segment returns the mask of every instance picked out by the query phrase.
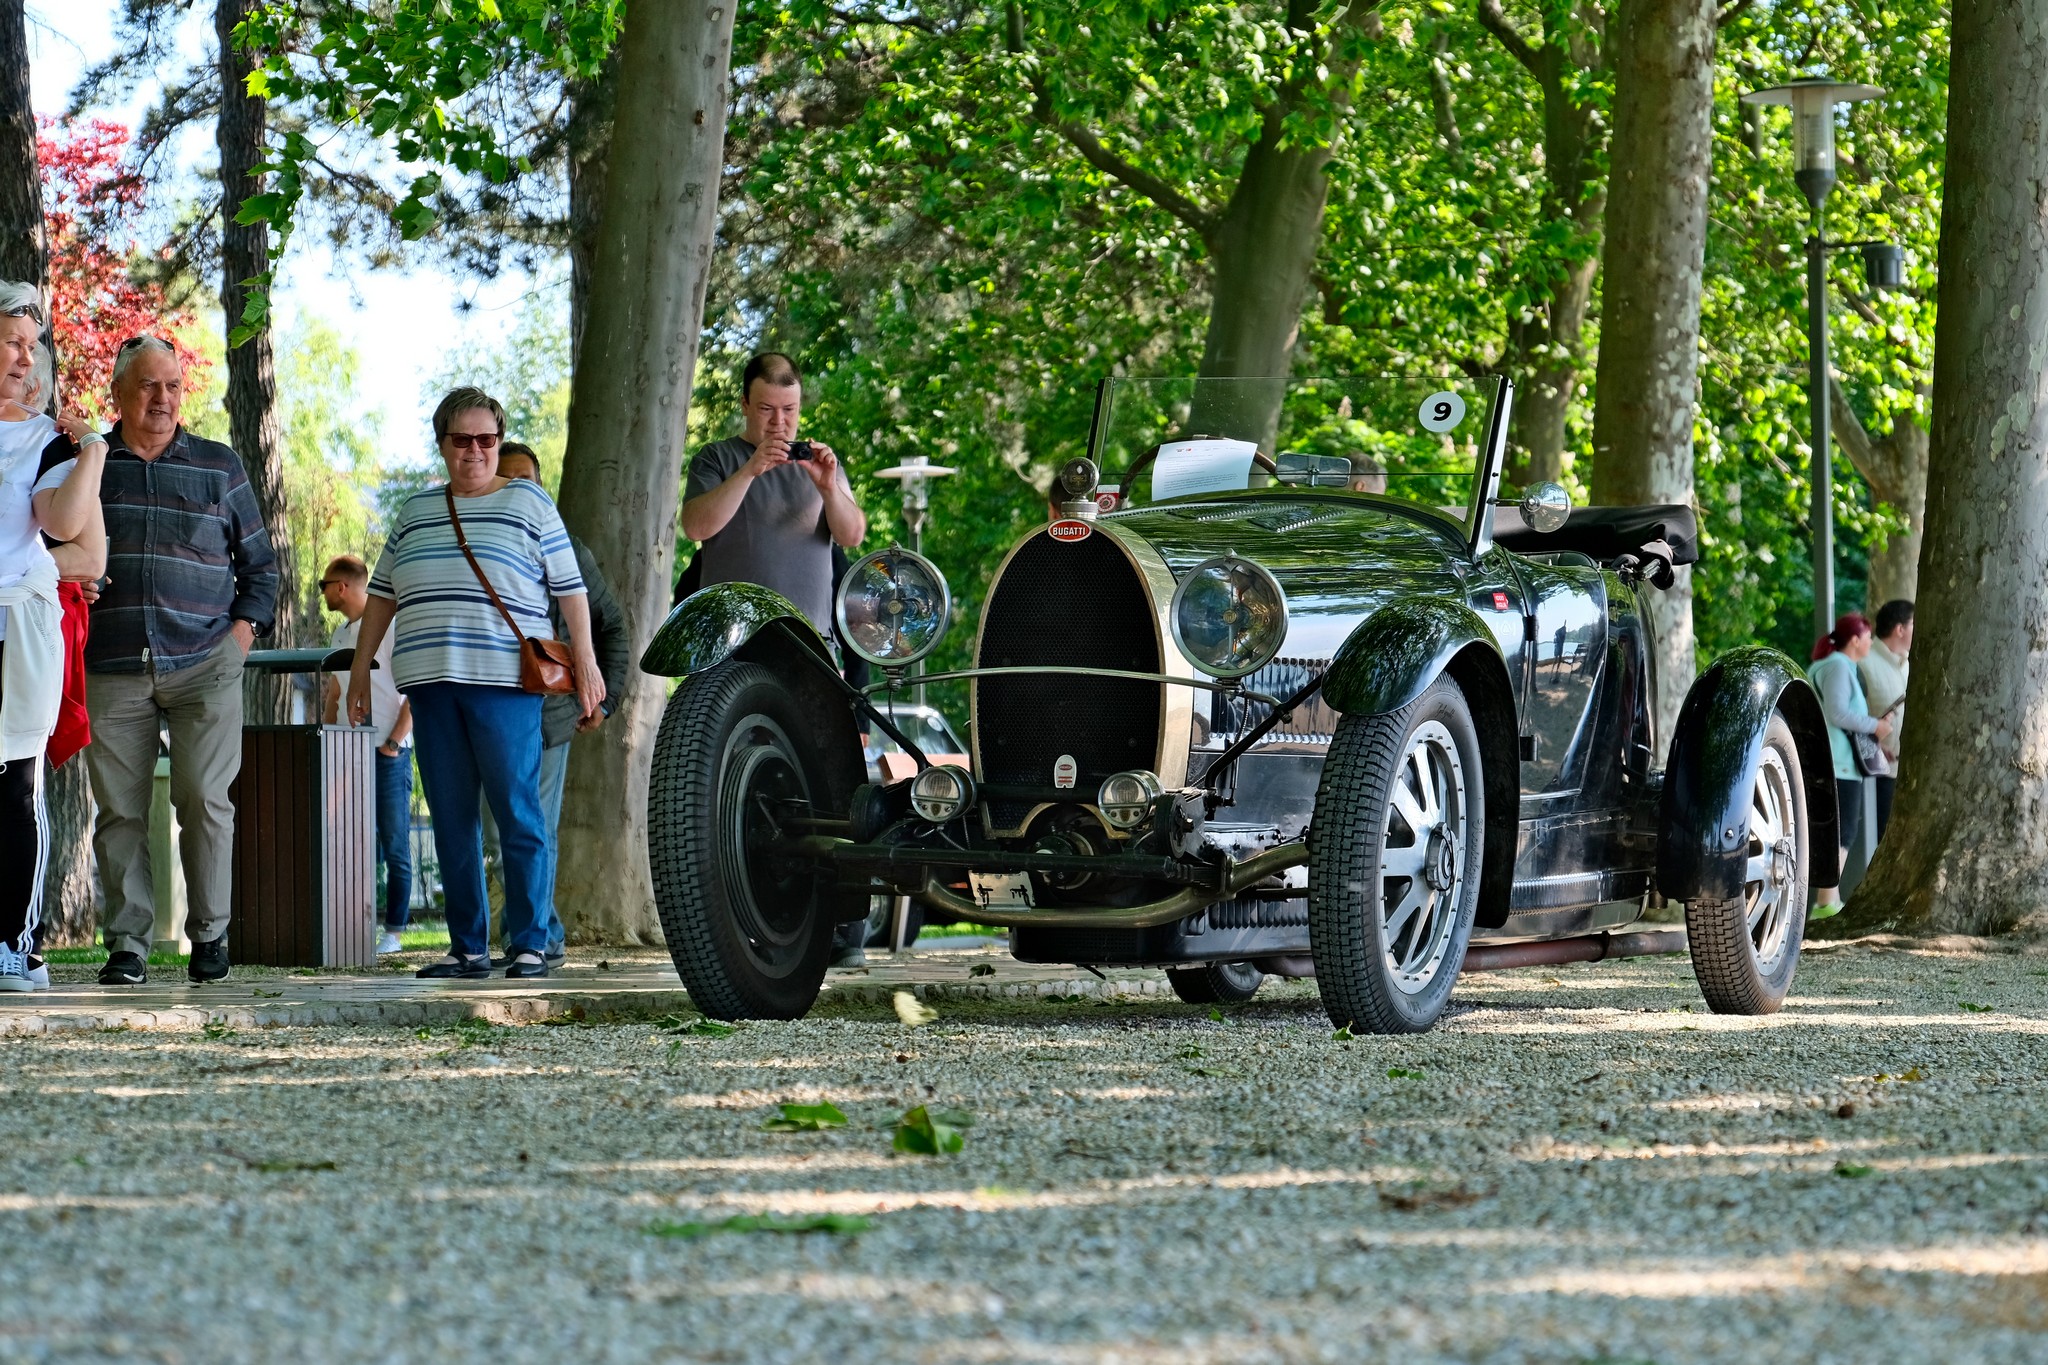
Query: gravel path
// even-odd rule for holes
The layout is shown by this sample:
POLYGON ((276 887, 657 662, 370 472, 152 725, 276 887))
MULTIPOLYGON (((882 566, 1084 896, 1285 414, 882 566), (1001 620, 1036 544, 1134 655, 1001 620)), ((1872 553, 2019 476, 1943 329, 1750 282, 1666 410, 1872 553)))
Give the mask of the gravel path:
POLYGON ((1334 1039, 1307 986, 1285 986, 1225 1015, 1151 999, 941 1005, 937 1021, 911 1031, 885 1007, 844 1001, 799 1024, 752 1024, 719 1038, 647 1023, 552 1027, 317 1028, 174 1034, 103 1032, 0 1041, 9 1094, 0 1114, 0 1203, 9 1253, 0 1264, 0 1359, 48 1361, 963 1361, 2040 1361, 2048 1358, 2047 956, 1864 944, 1811 950, 1786 1012, 1763 1022, 1706 1016, 1682 960, 1653 959, 1470 977, 1446 1026, 1413 1039, 1334 1039), (864 1232, 661 1236, 649 1228, 756 1213, 867 1215, 864 1232), (918 1103, 972 1111, 962 1153, 892 1156, 889 1125, 918 1103), (761 1132, 776 1103, 831 1099, 852 1124, 818 1134, 761 1132))

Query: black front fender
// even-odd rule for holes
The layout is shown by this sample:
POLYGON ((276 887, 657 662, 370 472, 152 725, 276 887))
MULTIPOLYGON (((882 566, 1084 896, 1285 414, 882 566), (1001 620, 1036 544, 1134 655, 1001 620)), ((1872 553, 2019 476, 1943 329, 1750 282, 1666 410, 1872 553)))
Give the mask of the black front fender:
POLYGON ((649 643, 640 662, 641 671, 657 676, 682 677, 716 666, 740 651, 752 638, 777 621, 785 622, 791 635, 829 662, 832 656, 816 629, 797 607, 769 588, 749 583, 729 582, 702 588, 675 606, 649 643))
POLYGON ((1818 698, 1799 666, 1779 651, 1759 646, 1735 650, 1715 661, 1692 686, 1681 710, 1663 784, 1656 882, 1665 896, 1682 901, 1698 898, 1731 899, 1742 894, 1749 833, 1749 811, 1767 727, 1774 713, 1784 716, 1797 747, 1806 797, 1811 885, 1821 888, 1838 885, 1838 815, 1832 755, 1818 698))
POLYGON ((1506 677, 1498 642, 1475 612, 1461 602, 1431 597, 1396 601, 1381 608, 1356 627, 1338 650, 1325 677, 1322 694, 1331 706, 1343 713, 1380 714, 1400 709, 1422 694, 1460 652, 1481 642, 1506 677))

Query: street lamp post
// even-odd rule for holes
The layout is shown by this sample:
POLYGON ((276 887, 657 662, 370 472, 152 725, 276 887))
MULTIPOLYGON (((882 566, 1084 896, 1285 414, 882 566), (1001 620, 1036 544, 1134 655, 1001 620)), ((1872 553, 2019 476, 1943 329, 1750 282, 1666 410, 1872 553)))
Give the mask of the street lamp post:
POLYGON ((1742 95, 1744 103, 1787 105, 1794 111, 1794 180, 1810 202, 1811 230, 1806 242, 1807 267, 1812 488, 1811 514, 1814 572, 1814 613, 1818 634, 1833 629, 1834 587, 1828 317, 1825 256, 1828 249, 1853 245, 1865 247, 1866 268, 1875 282, 1882 267, 1890 269, 1889 283, 1897 283, 1898 249, 1875 243, 1827 243, 1824 234, 1824 203, 1835 182, 1834 106, 1863 101, 1883 94, 1878 87, 1809 79, 1742 95))
MULTIPOLYGON (((909 549, 914 553, 921 553, 922 530, 929 512, 928 481, 957 473, 955 468, 930 464, 927 456, 906 456, 901 464, 876 471, 876 477, 900 481, 904 525, 909 537, 909 549)), ((917 684, 914 693, 914 703, 921 706, 924 701, 923 684, 917 684)), ((911 672, 914 678, 923 672, 921 663, 912 665, 911 672)))

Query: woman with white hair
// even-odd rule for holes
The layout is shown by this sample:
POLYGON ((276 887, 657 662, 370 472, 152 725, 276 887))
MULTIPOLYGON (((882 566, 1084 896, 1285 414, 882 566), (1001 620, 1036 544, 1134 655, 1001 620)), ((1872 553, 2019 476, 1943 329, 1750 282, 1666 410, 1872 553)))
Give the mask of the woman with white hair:
POLYGON ((57 490, 68 496, 83 492, 97 500, 98 468, 107 446, 74 419, 61 437, 59 424, 28 403, 37 388, 36 361, 46 317, 39 290, 28 284, 0 281, 0 991, 28 991, 48 983, 29 960, 38 920, 49 833, 43 798, 45 749, 58 720, 62 700, 64 643, 57 563, 42 540, 42 503, 35 491, 53 441, 80 444, 81 454, 57 490))

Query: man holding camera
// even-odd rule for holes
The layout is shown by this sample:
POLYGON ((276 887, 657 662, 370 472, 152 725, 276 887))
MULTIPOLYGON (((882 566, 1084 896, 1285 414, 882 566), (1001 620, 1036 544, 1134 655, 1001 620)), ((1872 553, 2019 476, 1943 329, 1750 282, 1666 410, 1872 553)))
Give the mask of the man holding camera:
POLYGON ((866 521, 832 449, 821 443, 796 440, 802 400, 800 377, 788 356, 767 352, 750 359, 742 375, 743 434, 700 448, 689 464, 681 526, 686 537, 701 543, 702 583, 751 582, 774 590, 797 605, 827 639, 832 638, 832 545, 853 548, 865 537, 866 521))

